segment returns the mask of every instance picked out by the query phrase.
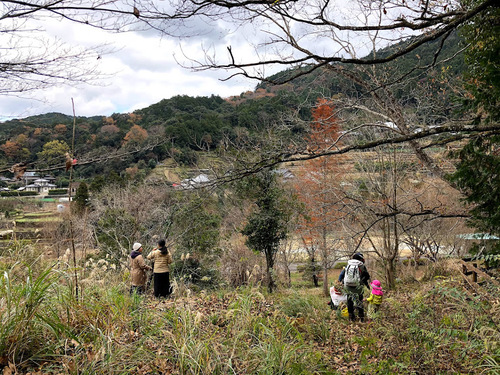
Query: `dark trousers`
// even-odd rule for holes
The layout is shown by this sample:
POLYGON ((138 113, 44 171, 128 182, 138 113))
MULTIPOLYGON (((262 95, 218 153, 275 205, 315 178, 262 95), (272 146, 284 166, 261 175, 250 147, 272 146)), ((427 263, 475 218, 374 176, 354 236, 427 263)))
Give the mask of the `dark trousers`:
POLYGON ((363 293, 361 289, 361 293, 353 292, 351 292, 351 291, 347 293, 347 305, 349 317, 350 320, 353 321, 355 320, 355 308, 358 312, 359 320, 364 321, 364 316, 363 297, 363 293))
POLYGON ((153 276, 154 284, 154 296, 158 298, 163 297, 168 297, 171 293, 171 289, 169 279, 169 272, 165 272, 167 273, 154 273, 154 278, 153 276))
POLYGON ((130 289, 130 294, 137 293, 135 294, 140 294, 140 295, 144 294, 144 286, 136 286, 132 285, 130 289))

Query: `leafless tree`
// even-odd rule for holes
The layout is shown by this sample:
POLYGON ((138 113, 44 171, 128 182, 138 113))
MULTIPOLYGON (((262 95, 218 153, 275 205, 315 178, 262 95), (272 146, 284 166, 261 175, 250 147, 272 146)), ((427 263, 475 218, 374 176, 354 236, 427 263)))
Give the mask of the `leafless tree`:
POLYGON ((459 195, 440 180, 429 178, 424 181, 420 181, 412 180, 412 185, 422 185, 412 187, 415 192, 414 207, 422 207, 422 214, 402 218, 403 226, 402 243, 406 245, 409 249, 416 266, 420 258, 426 258, 432 261, 437 261, 439 257, 448 256, 459 256, 463 245, 463 239, 459 236, 467 231, 464 217, 460 217, 460 211, 465 215, 458 199, 459 195), (456 217, 440 217, 435 214, 425 214, 426 209, 436 214, 436 211, 447 212, 457 212, 456 217))
POLYGON ((371 248, 380 260, 385 271, 386 285, 393 288, 395 284, 395 268, 400 248, 400 229, 397 215, 390 215, 394 210, 398 210, 400 203, 398 187, 402 180, 401 172, 397 167, 396 151, 392 154, 385 150, 375 153, 371 153, 371 157, 358 162, 358 166, 362 171, 361 178, 358 184, 349 196, 348 205, 350 211, 355 217, 355 227, 363 239, 369 243, 371 248))
POLYGON ((92 47, 79 47, 67 44, 60 39, 51 37, 45 32, 50 23, 59 22, 71 22, 112 32, 124 32, 128 31, 158 29, 167 34, 170 27, 175 28, 174 21, 159 27, 168 14, 168 8, 158 11, 155 1, 87 0, 80 1, 70 0, 4 0, 0 6, 0 40, 1 44, 0 67, 0 95, 26 95, 33 91, 65 83, 96 83, 105 76, 99 71, 99 63, 104 54, 112 52, 112 46, 96 44, 92 47))
POLYGON ((292 284, 291 275, 292 269, 292 265, 302 261, 303 259, 303 254, 301 254, 298 248, 296 243, 293 238, 287 238, 280 244, 276 258, 277 268, 283 270, 285 283, 290 288, 292 284))
MULTIPOLYGON (((112 185, 107 187, 99 194, 92 199, 92 210, 89 215, 89 224, 93 229, 95 240, 98 248, 113 258, 115 262, 121 265, 126 265, 127 256, 134 242, 144 243, 145 249, 154 247, 160 237, 166 238, 176 205, 169 196, 168 192, 165 188, 143 185, 122 188, 112 185)), ((168 239, 169 244, 174 240, 168 239)))
POLYGON ((395 147, 359 154, 364 160, 357 159, 356 163, 359 173, 358 178, 353 179, 352 184, 346 192, 345 206, 346 216, 351 218, 348 224, 358 241, 358 246, 369 244, 370 249, 376 255, 384 269, 387 286, 393 287, 395 283, 397 262, 400 256, 403 242, 411 232, 420 241, 426 241, 425 236, 415 234, 425 220, 432 220, 439 224, 438 218, 449 218, 460 219, 467 215, 458 207, 459 194, 439 179, 434 178, 427 174, 425 168, 414 162, 407 156, 412 154, 408 148, 395 147))
POLYGON ((250 60, 247 54, 240 54, 231 46, 226 46, 226 57, 221 59, 215 53, 206 53, 204 60, 195 61, 193 67, 199 70, 214 69, 232 70, 235 74, 265 80, 265 67, 277 66, 280 70, 291 66, 304 68, 292 72, 288 78, 306 74, 332 63, 372 65, 388 62, 414 50, 421 45, 445 35, 495 4, 494 0, 486 0, 466 5, 461 2, 417 1, 388 0, 377 2, 360 0, 355 2, 290 0, 269 1, 261 0, 240 1, 226 0, 179 1, 172 0, 171 5, 173 10, 168 16, 174 19, 189 20, 197 17, 212 25, 222 21, 228 32, 245 30, 248 25, 253 32, 248 37, 257 52, 250 60), (370 55, 370 52, 406 39, 411 36, 419 36, 412 43, 402 46, 390 54, 383 56, 370 55))
MULTIPOLYGON (((314 72, 328 71, 350 81, 362 89, 363 98, 343 104, 359 114, 365 112, 370 114, 373 122, 356 126, 380 126, 390 123, 390 131, 383 137, 366 142, 353 141, 342 146, 334 142, 327 148, 312 153, 301 147, 283 147, 273 154, 264 155, 259 162, 236 169, 223 179, 237 179, 246 174, 256 172, 267 166, 289 161, 294 162, 314 159, 326 155, 343 154, 353 150, 366 150, 385 144, 408 144, 419 159, 431 172, 443 179, 445 172, 429 155, 426 149, 437 143, 446 144, 479 133, 490 134, 499 132, 500 124, 470 125, 470 119, 441 119, 437 122, 415 117, 395 94, 396 88, 400 89, 411 79, 427 74, 428 70, 447 61, 440 57, 443 45, 453 32, 479 14, 495 6, 493 0, 488 0, 466 4, 458 2, 388 0, 377 2, 360 0, 348 3, 333 1, 261 1, 204 0, 199 2, 185 1, 172 1, 173 12, 168 16, 180 20, 202 19, 209 24, 223 24, 227 30, 243 33, 256 52, 252 56, 238 51, 236 46, 217 46, 207 50, 203 58, 193 58, 191 68, 200 71, 214 69, 229 71, 228 79, 240 75, 263 81, 269 80, 269 73, 291 68, 278 75, 273 83, 283 83, 314 72), (399 71, 386 69, 387 64, 415 51, 420 46, 436 40, 433 61, 427 64, 417 63, 399 71), (379 50, 390 45, 394 47, 380 54, 379 50), (217 47, 225 49, 222 56, 217 47), (435 135, 442 135, 438 140, 435 135)), ((416 97, 422 110, 427 92, 416 97)))
POLYGON ((341 238, 340 231, 343 213, 340 209, 342 203, 339 199, 338 189, 346 171, 339 165, 339 161, 326 158, 314 164, 306 163, 296 170, 296 181, 295 185, 298 190, 299 199, 304 203, 304 212, 305 218, 298 227, 296 232, 300 233, 304 247, 310 252, 310 258, 320 262, 323 275, 323 292, 325 296, 329 296, 329 285, 328 272, 340 257, 341 238))

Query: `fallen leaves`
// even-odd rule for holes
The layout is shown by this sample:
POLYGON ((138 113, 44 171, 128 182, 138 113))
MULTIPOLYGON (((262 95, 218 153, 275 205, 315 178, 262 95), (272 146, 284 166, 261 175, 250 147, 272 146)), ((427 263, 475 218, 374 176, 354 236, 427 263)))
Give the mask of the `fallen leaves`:
MULTIPOLYGON (((463 297, 456 292, 457 284, 433 280, 432 284, 420 286, 416 292, 394 291, 385 301, 381 317, 369 323, 352 323, 333 312, 318 298, 292 292, 267 296, 259 292, 250 290, 209 293, 158 301, 152 298, 145 298, 134 315, 114 313, 116 308, 100 319, 92 319, 91 310, 80 311, 77 307, 71 311, 72 319, 83 333, 61 342, 47 367, 22 368, 9 357, 0 357, 0 375, 34 374, 78 373, 83 368, 90 372, 109 366, 117 372, 143 374, 173 374, 199 371, 201 365, 205 374, 211 369, 222 372, 230 369, 233 373, 258 373, 268 360, 271 368, 278 363, 299 362, 296 367, 304 366, 312 373, 369 373, 374 368, 388 368, 389 373, 401 365, 409 371, 421 370, 427 373, 467 372, 468 368, 452 348, 467 346, 467 335, 460 334, 481 318, 476 316, 474 321, 456 320, 462 309, 456 308, 463 297), (420 346, 419 336, 430 341, 420 346), (88 318, 82 319, 83 314, 89 314, 88 318), (52 365, 54 370, 45 372, 52 365)), ((492 331, 476 331, 475 337, 481 336, 485 342, 499 341, 492 331)), ((493 298, 488 305, 488 312, 499 311, 499 298, 493 298)), ((476 362, 481 359, 481 353, 468 351, 467 357, 476 362)), ((486 349, 492 351, 494 347, 490 344, 486 349)))
POLYGON ((16 367, 13 363, 9 362, 8 361, 8 365, 4 367, 3 371, 3 375, 12 375, 17 374, 16 367))

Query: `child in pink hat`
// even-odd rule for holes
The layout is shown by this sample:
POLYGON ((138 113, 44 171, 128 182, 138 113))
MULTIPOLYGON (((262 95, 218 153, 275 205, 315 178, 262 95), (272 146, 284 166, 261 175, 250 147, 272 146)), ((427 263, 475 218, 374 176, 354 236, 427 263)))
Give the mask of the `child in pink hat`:
POLYGON ((383 291, 379 280, 373 280, 370 285, 372 287, 370 296, 367 298, 368 306, 368 318, 373 319, 378 311, 383 299, 383 291))

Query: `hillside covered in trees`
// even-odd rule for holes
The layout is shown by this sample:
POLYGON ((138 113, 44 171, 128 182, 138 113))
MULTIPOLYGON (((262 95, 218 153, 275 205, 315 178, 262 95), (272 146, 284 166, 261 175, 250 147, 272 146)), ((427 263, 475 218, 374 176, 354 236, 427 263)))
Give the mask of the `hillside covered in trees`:
MULTIPOLYGON (((289 137, 301 136, 307 129, 303 122, 311 119, 311 109, 319 97, 344 97, 361 98, 366 95, 366 88, 348 82, 331 73, 326 69, 320 69, 285 84, 278 83, 292 73, 285 71, 269 78, 273 85, 264 82, 258 85, 255 91, 228 98, 179 96, 164 100, 133 113, 115 114, 109 116, 77 117, 75 121, 74 154, 81 166, 77 171, 77 178, 88 179, 96 175, 113 171, 122 175, 126 168, 137 168, 146 172, 160 161, 170 157, 184 165, 195 165, 198 151, 213 151, 225 144, 252 148, 258 137, 270 127, 280 123, 286 125, 289 137)), ((64 164, 64 153, 69 150, 73 136, 73 117, 56 113, 49 113, 1 123, 0 140, 1 162, 4 172, 13 164, 21 162, 28 163, 31 170, 48 170, 59 176, 64 164)), ((405 56, 384 68, 388 70, 405 71, 411 66, 421 67, 412 70, 408 85, 394 93, 418 114, 418 99, 425 87, 426 95, 433 95, 444 111, 434 114, 431 124, 438 123, 446 118, 453 107, 453 92, 447 88, 448 82, 459 79, 463 70, 463 56, 460 51, 461 43, 459 36, 455 34, 443 44, 441 55, 448 63, 430 71, 423 69, 434 62, 432 52, 439 40, 419 48, 413 54, 405 56)), ((397 44, 389 50, 398 49, 397 44)), ((383 49, 380 54, 389 53, 383 49)))

